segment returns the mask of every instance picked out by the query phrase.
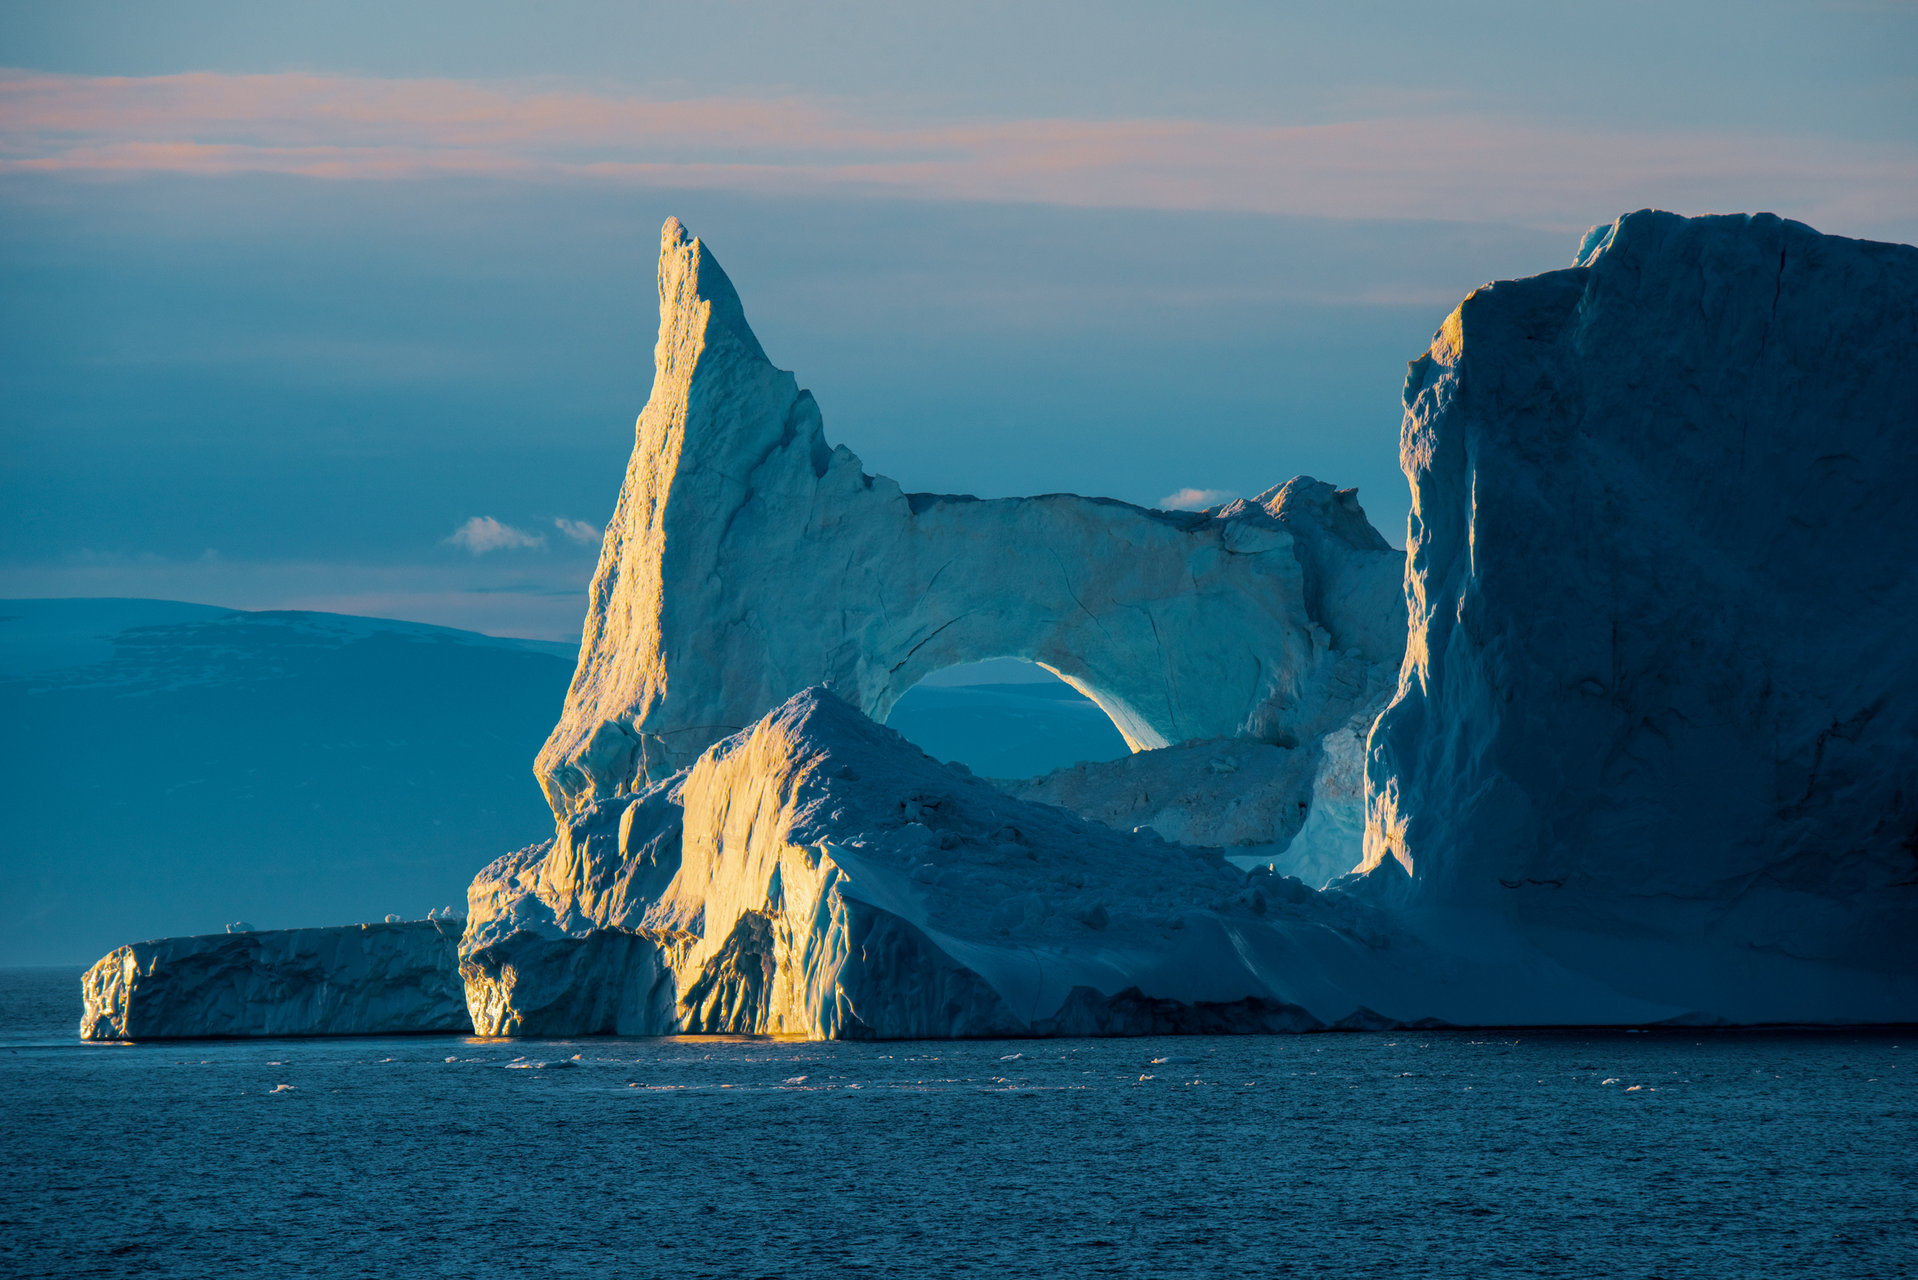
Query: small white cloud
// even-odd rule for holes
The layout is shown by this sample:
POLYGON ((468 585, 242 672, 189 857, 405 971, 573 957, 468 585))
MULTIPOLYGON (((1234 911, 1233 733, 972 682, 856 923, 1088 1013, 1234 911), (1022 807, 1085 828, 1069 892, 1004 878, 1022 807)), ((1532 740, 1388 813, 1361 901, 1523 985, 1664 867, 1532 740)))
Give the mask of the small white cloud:
POLYGON ((587 522, 556 517, 553 522, 554 526, 568 538, 580 543, 591 545, 597 544, 602 540, 604 530, 587 522))
POLYGON ((502 523, 490 516, 480 516, 469 519, 443 541, 464 548, 476 556, 503 549, 530 548, 544 545, 545 538, 502 523))
POLYGON ((1166 496, 1158 504, 1161 509, 1172 510, 1201 510, 1233 501, 1242 496, 1236 492, 1222 489, 1207 489, 1187 487, 1166 496))

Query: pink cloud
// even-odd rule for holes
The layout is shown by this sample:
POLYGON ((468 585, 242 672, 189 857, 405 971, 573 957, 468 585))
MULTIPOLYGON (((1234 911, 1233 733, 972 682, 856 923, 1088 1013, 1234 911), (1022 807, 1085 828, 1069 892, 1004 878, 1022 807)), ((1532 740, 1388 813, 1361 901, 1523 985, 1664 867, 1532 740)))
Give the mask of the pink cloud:
POLYGON ((328 179, 385 180, 464 174, 776 191, 849 189, 930 198, 1352 217, 1487 220, 1576 227, 1647 203, 1688 211, 1768 208, 1840 232, 1903 225, 1918 206, 1918 151, 1906 144, 1699 132, 1631 132, 1425 110, 1343 123, 1292 125, 1153 119, 890 120, 824 99, 735 98, 665 100, 523 83, 383 79, 298 73, 111 78, 0 71, 0 172, 289 174, 328 179))

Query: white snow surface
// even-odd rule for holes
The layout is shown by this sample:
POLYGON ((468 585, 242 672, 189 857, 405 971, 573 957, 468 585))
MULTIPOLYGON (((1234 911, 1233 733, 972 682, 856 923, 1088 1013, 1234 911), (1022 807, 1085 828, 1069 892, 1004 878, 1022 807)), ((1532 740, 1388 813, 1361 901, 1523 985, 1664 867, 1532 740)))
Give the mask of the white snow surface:
POLYGON ((84 977, 81 1038, 98 1040, 451 1032, 471 1030, 457 963, 461 922, 436 920, 232 933, 156 940, 120 947, 94 964, 84 977))
POLYGON ((638 421, 634 451, 591 590, 579 665, 562 715, 535 766, 552 809, 561 820, 650 786, 805 688, 823 683, 881 723, 896 700, 926 675, 957 664, 1011 656, 1045 665, 1101 705, 1135 750, 1205 738, 1244 737, 1279 745, 1311 744, 1391 680, 1403 646, 1402 559, 1366 521, 1354 493, 1301 477, 1256 499, 1201 512, 1167 512, 1067 494, 996 500, 902 492, 893 481, 866 474, 850 449, 827 444, 815 399, 766 358, 731 284, 704 245, 671 219, 662 230, 659 264, 660 320, 652 395, 638 421))
POLYGON ((1411 629, 1397 695, 1372 734, 1367 770, 1367 866, 1395 860, 1411 873, 1418 910, 1472 910, 1505 919, 1544 949, 1628 992, 1741 1021, 1918 1020, 1918 513, 1917 248, 1836 238, 1769 215, 1693 218, 1643 210, 1586 236, 1574 268, 1482 287, 1455 309, 1408 375, 1401 459, 1414 491, 1407 582, 1411 629))

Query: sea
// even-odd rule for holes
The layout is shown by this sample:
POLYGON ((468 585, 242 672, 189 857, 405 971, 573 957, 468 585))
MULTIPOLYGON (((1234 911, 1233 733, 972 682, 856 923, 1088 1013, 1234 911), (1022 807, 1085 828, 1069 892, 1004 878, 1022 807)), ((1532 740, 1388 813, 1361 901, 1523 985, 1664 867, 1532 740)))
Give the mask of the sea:
POLYGON ((79 969, 0 969, 0 1274, 12 1277, 857 1277, 870 1276, 1893 1277, 1918 1270, 1918 1028, 1824 1031, 1409 1031, 1253 1037, 841 1043, 718 1037, 509 1040, 440 1036, 91 1044, 78 1041, 79 969))

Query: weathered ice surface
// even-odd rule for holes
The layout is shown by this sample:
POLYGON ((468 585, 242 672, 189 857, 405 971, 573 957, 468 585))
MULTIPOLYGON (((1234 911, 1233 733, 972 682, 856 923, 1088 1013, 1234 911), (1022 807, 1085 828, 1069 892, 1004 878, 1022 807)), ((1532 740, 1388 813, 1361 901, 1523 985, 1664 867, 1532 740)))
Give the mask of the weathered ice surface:
POLYGON ((562 820, 647 788, 806 687, 822 683, 880 722, 902 692, 944 666, 1003 656, 1044 664, 1100 704, 1135 749, 1228 736, 1308 751, 1389 679, 1403 648, 1402 559, 1366 521, 1353 493, 1302 477, 1255 500, 1201 513, 1166 512, 1069 495, 996 500, 904 493, 889 479, 867 475, 848 448, 827 444, 815 400, 766 358, 727 279, 708 251, 673 220, 662 231, 659 277, 661 316, 652 396, 639 420, 635 449, 593 584, 579 665, 562 715, 535 767, 553 810, 562 820))
POLYGON ((1918 455, 1918 248, 1829 237, 1769 215, 1693 218, 1641 211, 1589 236, 1575 268, 1482 288, 1461 303, 1408 374, 1402 457, 1414 494, 1408 577, 1411 629, 1399 691, 1373 734, 1368 765, 1367 865, 1395 859, 1411 874, 1421 908, 1486 912, 1627 992, 1741 1020, 1918 1019, 1918 455))
POLYGON ((1303 825, 1282 847, 1275 849, 1269 864, 1280 873, 1296 877, 1317 888, 1358 869, 1353 852, 1362 850, 1365 814, 1364 793, 1366 745, 1376 719, 1388 700, 1384 692, 1376 700, 1366 703, 1344 723, 1324 735, 1318 743, 1317 764, 1303 825))
POLYGON ((1688 1012, 1629 999, 1574 975, 1494 928, 1463 949, 1449 939, 1419 937, 1370 900, 1401 876, 1393 866, 1340 892, 1317 893, 1293 878, 1242 873, 1215 852, 1103 827, 1055 806, 1018 801, 957 767, 940 764, 822 689, 812 689, 707 752, 687 770, 635 796, 602 799, 565 824, 557 840, 499 860, 473 883, 462 955, 470 1001, 480 1033, 783 1033, 828 1038, 1274 1031, 1441 1020, 1462 1023, 1649 1021, 1688 1012))
POLYGON ((686 777, 683 773, 639 795, 597 803, 560 826, 557 837, 500 858, 481 871, 469 888, 467 927, 460 949, 460 970, 477 1031, 488 1035, 663 1034, 676 1028, 675 991, 666 974, 664 954, 679 940, 676 934, 644 927, 647 911, 679 869, 683 815, 679 797, 686 777))
POLYGON ((1147 827, 1167 840, 1216 849, 1240 866, 1263 864, 1317 888, 1356 869, 1364 840, 1364 743, 1390 692, 1382 689, 1345 721, 1308 746, 1285 748, 1240 738, 1195 741, 1104 762, 1083 762, 1028 781, 996 781, 1003 790, 1022 799, 1058 805, 1119 830, 1147 827))
POLYGON ((97 962, 83 978, 82 1039, 110 1040, 179 1038, 471 1032, 456 951, 464 922, 448 919, 209 935, 156 940, 120 947, 97 962))
POLYGON ((1173 842, 1231 850, 1289 840, 1302 824, 1309 806, 1317 752, 1283 748, 1244 738, 1200 739, 1107 762, 1083 762, 1026 782, 998 782, 1007 793, 1026 800, 1057 805, 1118 830, 1146 827, 1173 842))

